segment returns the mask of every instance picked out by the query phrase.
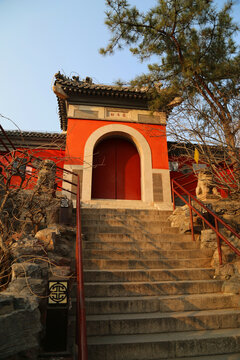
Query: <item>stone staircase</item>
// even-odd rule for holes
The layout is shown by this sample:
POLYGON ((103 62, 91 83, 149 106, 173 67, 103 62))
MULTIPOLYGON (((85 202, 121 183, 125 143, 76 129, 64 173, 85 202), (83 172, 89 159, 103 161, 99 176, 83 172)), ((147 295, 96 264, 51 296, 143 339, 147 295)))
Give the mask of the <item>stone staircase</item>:
POLYGON ((109 360, 192 359, 240 360, 240 320, 239 299, 236 295, 221 293, 222 281, 213 279, 214 271, 210 266, 212 250, 200 250, 198 243, 192 241, 190 235, 180 235, 177 228, 171 228, 167 220, 171 212, 155 210, 82 209, 82 232, 84 236, 84 268, 89 360, 109 360))

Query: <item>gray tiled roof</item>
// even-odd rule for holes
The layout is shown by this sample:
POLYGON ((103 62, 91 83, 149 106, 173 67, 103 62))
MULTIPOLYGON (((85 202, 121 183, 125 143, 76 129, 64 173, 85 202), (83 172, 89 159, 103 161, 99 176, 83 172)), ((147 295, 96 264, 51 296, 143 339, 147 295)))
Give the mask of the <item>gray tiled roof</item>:
MULTIPOLYGON (((67 137, 65 133, 45 132, 35 131, 28 131, 10 130, 5 130, 8 136, 12 137, 12 136, 23 137, 27 137, 50 138, 59 138, 59 139, 67 137)), ((0 135, 1 137, 1 133, 0 135)))
POLYGON ((91 79, 87 77, 84 81, 80 80, 78 76, 73 76, 71 79, 65 76, 58 72, 55 76, 55 84, 59 84, 65 92, 70 93, 68 92, 86 93, 94 95, 122 96, 132 98, 138 98, 147 99, 147 89, 138 89, 133 87, 119 86, 110 85, 96 84, 92 83, 91 79))
POLYGON ((131 87, 97 84, 92 83, 92 80, 88 77, 84 80, 80 80, 79 76, 74 76, 71 78, 67 77, 59 72, 55 76, 55 81, 54 86, 58 86, 63 92, 66 96, 66 98, 63 98, 57 93, 58 109, 60 119, 61 129, 67 130, 67 122, 66 99, 67 97, 68 101, 74 99, 76 102, 76 96, 78 101, 86 101, 87 97, 89 99, 89 103, 94 103, 95 101, 99 101, 103 104, 108 104, 110 100, 110 102, 121 107, 127 103, 132 105, 132 107, 136 107, 140 106, 145 109, 149 108, 148 107, 149 93, 148 95, 147 89, 139 89, 131 87))
MULTIPOLYGON (((56 149, 65 149, 66 135, 65 133, 57 133, 43 132, 29 131, 5 130, 5 132, 10 141, 4 136, 0 130, 0 138, 7 146, 12 151, 11 143, 17 148, 21 147, 24 148, 33 148, 56 149)), ((6 150, 0 141, 0 149, 2 152, 6 150)))

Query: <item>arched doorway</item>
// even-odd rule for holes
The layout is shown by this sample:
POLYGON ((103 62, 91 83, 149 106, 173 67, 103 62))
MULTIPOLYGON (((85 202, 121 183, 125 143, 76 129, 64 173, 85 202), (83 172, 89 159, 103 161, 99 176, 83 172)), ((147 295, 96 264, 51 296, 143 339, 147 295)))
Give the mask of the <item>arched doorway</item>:
POLYGON ((92 188, 92 199, 118 199, 141 200, 141 182, 140 159, 137 149, 131 141, 122 137, 112 137, 103 140, 96 145, 94 149, 93 159, 92 188))

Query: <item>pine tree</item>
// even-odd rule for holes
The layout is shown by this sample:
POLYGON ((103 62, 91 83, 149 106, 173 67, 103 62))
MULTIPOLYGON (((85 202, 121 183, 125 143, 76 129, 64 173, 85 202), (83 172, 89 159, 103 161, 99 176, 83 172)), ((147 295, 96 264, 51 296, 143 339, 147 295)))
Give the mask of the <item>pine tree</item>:
POLYGON ((240 57, 239 48, 234 39, 239 30, 238 25, 234 23, 231 14, 233 7, 233 1, 228 1, 219 11, 212 0, 156 0, 156 6, 143 13, 135 7, 130 5, 126 0, 107 0, 106 24, 111 31, 112 36, 107 47, 100 50, 102 54, 113 53, 115 49, 120 49, 124 46, 129 46, 131 52, 143 61, 157 59, 154 63, 148 65, 149 72, 138 77, 131 82, 132 85, 140 87, 144 86, 148 88, 151 95, 151 108, 155 110, 167 108, 167 104, 176 97, 181 97, 183 105, 185 101, 194 104, 201 104, 201 111, 197 114, 196 118, 200 123, 203 130, 209 129, 208 119, 219 125, 220 133, 223 134, 229 155, 239 160, 239 155, 236 149, 237 139, 240 129, 239 107, 240 71, 240 57))

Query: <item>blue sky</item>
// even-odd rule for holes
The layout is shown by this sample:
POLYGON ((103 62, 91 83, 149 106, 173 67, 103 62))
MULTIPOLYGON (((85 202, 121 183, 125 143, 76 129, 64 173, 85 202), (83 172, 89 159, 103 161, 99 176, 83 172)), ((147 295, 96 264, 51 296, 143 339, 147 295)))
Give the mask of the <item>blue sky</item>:
MULTIPOLYGON (((127 81, 147 69, 146 64, 142 64, 127 51, 118 52, 112 56, 102 56, 98 53, 99 48, 107 44, 109 33, 104 23, 105 0, 43 0, 39 1, 33 0, 0 0, 0 113, 14 121, 21 130, 50 131, 60 131, 56 98, 51 89, 54 75, 59 70, 67 76, 78 74, 82 79, 88 76, 92 77, 94 82, 99 83, 111 84, 120 78, 127 81)), ((155 0, 131 0, 130 2, 142 7, 149 7, 154 4, 155 0)), ((17 129, 10 121, 0 119, 5 129, 17 129)), ((237 0, 235 16, 239 18, 240 4, 237 0)))

